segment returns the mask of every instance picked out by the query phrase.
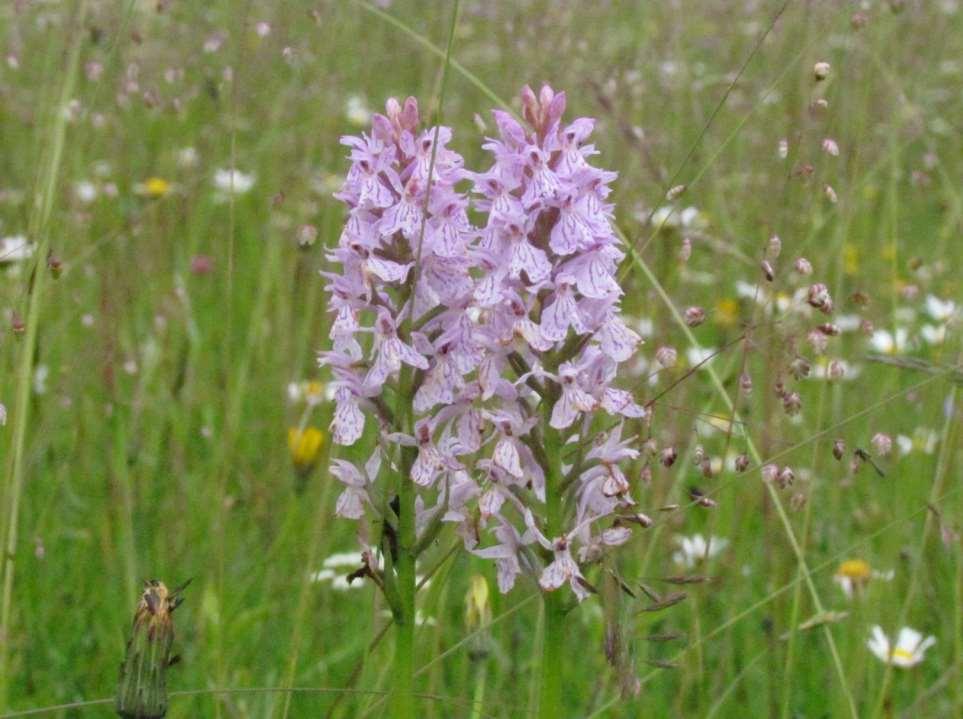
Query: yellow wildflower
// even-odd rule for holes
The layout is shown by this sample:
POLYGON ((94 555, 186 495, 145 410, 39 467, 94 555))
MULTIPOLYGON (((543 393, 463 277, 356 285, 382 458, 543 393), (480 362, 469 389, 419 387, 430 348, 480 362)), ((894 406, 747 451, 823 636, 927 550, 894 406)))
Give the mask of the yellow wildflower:
POLYGON ((893 578, 893 571, 885 572, 874 570, 868 562, 862 559, 850 559, 841 563, 834 575, 834 579, 848 597, 852 597, 862 591, 869 583, 871 579, 880 579, 888 581, 893 578))
POLYGON ((488 584, 484 576, 476 574, 471 577, 469 590, 465 596, 466 608, 465 618, 467 630, 472 631, 491 622, 492 612, 489 597, 489 591, 488 584))
POLYGON ((491 649, 491 639, 488 627, 492 619, 492 610, 489 593, 489 586, 484 576, 476 574, 471 577, 470 586, 465 598, 466 609, 465 614, 466 627, 472 636, 468 649, 469 657, 473 660, 480 660, 487 656, 491 649))
POLYGON ((159 199, 167 195, 171 191, 172 187, 171 183, 161 177, 152 176, 143 182, 138 184, 135 189, 137 194, 154 199, 159 199))
POLYGON ((299 472, 306 473, 313 469, 318 460, 325 439, 324 434, 321 430, 310 426, 303 429, 293 427, 288 430, 288 447, 294 466, 299 472))
POLYGON ((716 303, 715 312, 717 321, 723 325, 734 325, 738 319, 739 313, 739 306, 737 301, 732 298, 723 298, 716 303))

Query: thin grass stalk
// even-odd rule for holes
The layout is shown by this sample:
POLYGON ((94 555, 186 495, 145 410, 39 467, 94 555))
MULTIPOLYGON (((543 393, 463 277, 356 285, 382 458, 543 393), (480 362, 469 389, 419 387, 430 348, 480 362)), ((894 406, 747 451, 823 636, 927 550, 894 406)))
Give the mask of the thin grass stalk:
MULTIPOLYGON (((29 237, 36 240, 35 261, 28 280, 29 286, 26 295, 26 329, 23 337, 17 372, 13 424, 13 438, 8 482, 3 489, 8 506, 5 517, 6 536, 4 546, 2 599, 0 603, 0 710, 7 708, 9 674, 9 651, 11 640, 11 617, 20 506, 23 488, 27 425, 29 421, 30 399, 33 370, 37 347, 38 327, 45 296, 47 277, 46 264, 49 245, 49 229, 65 144, 67 116, 63 110, 73 95, 83 33, 74 31, 68 53, 61 92, 51 112, 46 161, 38 181, 36 196, 29 222, 29 237)), ((86 9, 86 0, 78 0, 71 27, 77 28, 83 25, 86 9)))
MULTIPOLYGON (((956 436, 954 431, 956 411, 947 412, 941 434, 941 449, 927 503, 928 508, 938 506, 942 486, 948 471, 950 460, 950 439, 956 436)), ((933 511, 928 511, 925 516, 922 530, 915 554, 915 562, 910 578, 909 586, 900 609, 897 626, 905 626, 916 592, 922 568, 926 546, 934 520, 933 511)), ((886 710, 887 699, 893 676, 893 662, 887 662, 881 687, 870 716, 874 719, 881 717, 886 710)), ((955 384, 950 389, 947 399, 949 406, 955 409, 958 391, 955 384)))
MULTIPOLYGON (((824 612, 824 605, 812 579, 803 551, 799 544, 784 506, 778 493, 771 483, 766 483, 767 493, 775 508, 798 563, 817 613, 824 612)), ((698 346, 696 339, 661 284, 641 256, 630 249, 630 256, 632 261, 642 272, 658 294, 692 346, 698 346)), ((859 716, 846 677, 836 643, 828 627, 824 626, 823 632, 830 650, 831 657, 845 697, 850 715, 855 719, 859 716)), ((731 414, 733 423, 742 421, 717 373, 711 365, 705 365, 711 381, 731 414)), ((762 467, 762 458, 754 442, 743 427, 741 431, 750 455, 757 467, 762 467)))

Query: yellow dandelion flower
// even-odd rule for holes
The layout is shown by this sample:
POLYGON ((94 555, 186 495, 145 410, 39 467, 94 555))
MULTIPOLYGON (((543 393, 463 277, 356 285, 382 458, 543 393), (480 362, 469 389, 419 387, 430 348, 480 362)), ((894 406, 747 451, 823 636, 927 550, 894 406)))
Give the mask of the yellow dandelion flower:
POLYGON ((869 583, 871 579, 876 579, 888 581, 893 578, 893 571, 884 572, 874 570, 866 560, 860 559, 850 559, 841 563, 834 575, 834 579, 848 597, 852 597, 864 589, 869 583))
POLYGON ((716 304, 715 309, 715 315, 718 322, 723 325, 734 325, 738 319, 739 313, 739 304, 734 298, 721 298, 716 304))
POLYGON ((137 194, 154 199, 159 199, 170 193, 172 186, 170 182, 160 177, 152 176, 137 185, 135 189, 137 194))
POLYGON ((313 469, 318 460, 325 437, 323 431, 311 426, 301 429, 294 426, 288 430, 288 446, 292 461, 295 467, 299 472, 306 473, 313 469))

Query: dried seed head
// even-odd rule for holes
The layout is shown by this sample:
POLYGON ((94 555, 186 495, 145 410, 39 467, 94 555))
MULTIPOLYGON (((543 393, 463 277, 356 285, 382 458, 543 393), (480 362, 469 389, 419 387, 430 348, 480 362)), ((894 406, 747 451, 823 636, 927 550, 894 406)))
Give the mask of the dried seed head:
POLYGON ((813 270, 811 263, 805 257, 799 257, 796 261, 794 266, 797 272, 802 275, 807 276, 812 274, 813 270))
POLYGON ((838 380, 844 377, 845 373, 845 366, 840 360, 833 360, 829 362, 827 369, 827 377, 831 380, 838 380))
POLYGON ((833 337, 838 336, 841 332, 839 326, 833 323, 825 323, 818 326, 817 328, 819 332, 828 337, 833 337))
POLYGON ((834 189, 830 185, 826 184, 824 187, 824 194, 826 198, 831 204, 835 204, 838 202, 838 198, 837 194, 834 189))
POLYGON ((750 461, 749 457, 745 454, 741 454, 736 457, 735 462, 735 467, 736 471, 740 473, 745 472, 748 467, 749 467, 750 461))
POLYGON ((776 479, 776 482, 780 489, 784 489, 792 485, 795 479, 795 475, 792 469, 788 466, 784 466, 779 472, 776 479))
POLYGON ((674 447, 667 447, 661 451, 660 460, 663 466, 667 468, 672 466, 675 462, 677 458, 677 453, 674 447))
POLYGON ((713 477, 712 461, 708 457, 702 461, 701 466, 701 472, 704 478, 709 479, 713 477))
POLYGON ((59 279, 62 273, 63 267, 62 261, 55 255, 51 253, 48 257, 47 264, 49 271, 54 279, 59 279))
POLYGON ((826 62, 816 62, 813 67, 813 72, 814 78, 817 82, 825 80, 829 75, 831 68, 830 64, 826 62))
POLYGON ((652 469, 647 463, 640 471, 639 481, 646 486, 650 485, 652 480, 652 469))
POLYGON ((297 229, 296 240, 299 247, 304 248, 312 246, 316 241, 318 234, 318 230, 314 225, 308 224, 303 224, 297 229))
POLYGON ((769 238, 766 250, 766 257, 770 260, 774 260, 778 258, 781 252, 782 247, 781 238, 777 235, 773 235, 769 238))
POLYGON ((760 265, 760 269, 761 269, 767 281, 772 282, 774 279, 774 270, 769 260, 763 260, 760 265))
POLYGON ((807 500, 806 495, 801 492, 797 492, 793 494, 790 500, 790 508, 794 511, 799 511, 804 508, 807 500))
POLYGON ((826 285, 821 283, 817 283, 810 286, 807 293, 807 301, 809 305, 819 310, 825 314, 831 314, 833 307, 833 302, 829 291, 826 285))
POLYGON ((794 416, 800 412, 802 404, 801 397, 798 392, 788 392, 783 397, 783 408, 787 415, 794 416))
POLYGON ((763 481, 771 483, 775 482, 779 474, 779 469, 777 465, 773 464, 766 464, 761 468, 761 473, 763 481))
POLYGON ((692 243, 690 238, 686 237, 683 238, 679 253, 679 260, 684 263, 690 259, 692 251, 692 243))
POLYGON ((673 187, 668 190, 666 194, 666 200, 671 202, 676 199, 683 194, 686 189, 686 185, 681 184, 673 187))
POLYGON ((871 438, 871 443, 876 453, 881 456, 888 456, 892 450, 892 439, 888 434, 882 433, 877 433, 871 438))
POLYGON ((705 319, 705 312, 703 308, 695 306, 686 309, 684 315, 685 322, 690 327, 695 327, 703 323, 705 319))
POLYGON ((670 368, 676 365, 677 359, 677 352, 674 348, 667 346, 662 346, 657 349, 655 356, 658 363, 665 368, 670 368))
POLYGON ((748 373, 744 372, 740 376, 740 387, 741 391, 745 394, 751 394, 753 387, 753 382, 751 377, 748 373))
POLYGON ((700 466, 705 459, 706 455, 704 449, 701 445, 696 445, 693 452, 693 465, 700 466))
POLYGON ((796 357, 790 365, 790 371, 794 378, 798 380, 803 379, 809 376, 811 371, 811 364, 805 357, 796 357))
POLYGON ((832 452, 836 460, 841 460, 845 453, 845 444, 844 440, 840 439, 836 439, 833 443, 832 452))
POLYGON ((838 145, 835 140, 828 138, 824 138, 821 144, 821 146, 824 152, 829 155, 835 157, 839 156, 839 149, 838 145))
POLYGON ((643 528, 649 528, 655 523, 649 516, 640 512, 633 515, 624 515, 622 519, 638 524, 643 528))
POLYGON ((823 354, 828 346, 828 337, 818 330, 814 329, 807 334, 807 341, 817 354, 823 354))

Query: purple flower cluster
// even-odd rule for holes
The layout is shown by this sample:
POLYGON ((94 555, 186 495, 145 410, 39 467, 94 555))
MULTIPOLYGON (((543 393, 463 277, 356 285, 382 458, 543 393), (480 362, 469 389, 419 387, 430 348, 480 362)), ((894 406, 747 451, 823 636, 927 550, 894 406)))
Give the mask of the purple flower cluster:
POLYGON ((580 600, 588 593, 579 567, 630 538, 627 522, 638 518, 622 466, 639 454, 622 436, 624 420, 646 416, 629 392, 613 386, 619 364, 631 358, 640 340, 620 319, 616 268, 624 256, 611 225, 612 206, 606 201, 615 174, 590 166, 592 119, 582 118, 562 124, 566 96, 545 86, 537 96, 527 86, 522 92, 524 126, 506 112, 494 111, 499 136, 484 143, 495 162, 485 173, 465 171, 461 156, 445 147, 452 140, 449 128, 418 129, 417 103, 388 101, 386 115, 375 115, 370 136, 344 138, 353 163, 339 197, 349 208, 348 222, 330 258, 342 272, 325 274, 334 320, 331 328, 332 350, 321 355, 337 386, 333 434, 336 444, 351 445, 363 435, 366 416, 377 416, 381 424, 378 445, 363 471, 343 459, 335 462, 334 474, 347 486, 338 502, 338 514, 358 519, 368 510, 382 515, 387 502, 377 478, 382 466, 398 472, 393 444, 417 449, 409 478, 418 486, 417 527, 421 536, 445 522, 455 522, 468 550, 497 561, 499 587, 508 592, 521 572, 533 573, 546 591, 568 583, 580 600), (562 493, 568 532, 548 537, 542 509, 547 491, 562 493), (562 447, 561 457, 548 457, 542 440, 546 431, 557 434, 562 447), (545 489, 550 462, 563 482, 545 489), (472 182, 472 198, 455 189, 464 180, 472 182), (409 404, 408 412, 391 411, 390 400, 409 404), (485 223, 472 226, 469 205, 485 223), (412 382, 400 383, 402 365, 412 382), (406 428, 399 416, 413 417, 406 428))

